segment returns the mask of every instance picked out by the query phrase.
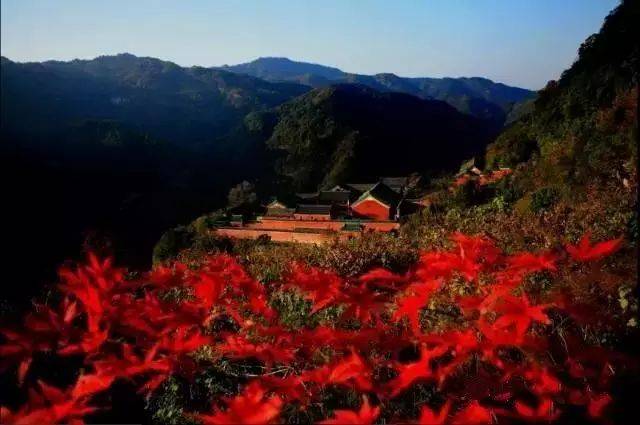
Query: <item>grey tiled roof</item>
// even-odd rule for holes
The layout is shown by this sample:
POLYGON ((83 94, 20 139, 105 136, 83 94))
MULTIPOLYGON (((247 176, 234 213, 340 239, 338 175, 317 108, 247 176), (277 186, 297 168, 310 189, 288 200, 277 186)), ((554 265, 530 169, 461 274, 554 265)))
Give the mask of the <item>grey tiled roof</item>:
POLYGON ((299 204, 296 209, 296 213, 303 214, 319 214, 328 215, 331 213, 332 205, 304 204, 299 204))
POLYGON ((371 196, 390 207, 395 207, 400 202, 401 198, 399 194, 393 190, 383 183, 380 182, 366 192, 361 195, 354 203, 354 204, 364 199, 368 196, 371 196))
POLYGON ((346 204, 351 198, 351 191, 320 191, 318 198, 319 203, 339 203, 346 204))
POLYGON ((369 190, 374 187, 377 183, 373 182, 375 183, 350 183, 345 185, 353 189, 358 192, 365 192, 369 190))

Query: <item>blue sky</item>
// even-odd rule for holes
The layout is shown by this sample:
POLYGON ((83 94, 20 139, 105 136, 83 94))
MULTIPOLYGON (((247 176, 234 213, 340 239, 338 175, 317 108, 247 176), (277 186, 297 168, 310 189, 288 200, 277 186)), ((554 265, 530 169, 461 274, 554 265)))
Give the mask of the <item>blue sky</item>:
POLYGON ((1 54, 17 61, 64 60, 125 52, 173 61, 181 65, 198 65, 209 66, 245 62, 261 56, 281 56, 338 67, 349 72, 369 74, 381 72, 392 72, 402 76, 481 76, 509 84, 535 89, 542 87, 548 80, 557 78, 574 60, 580 43, 589 35, 598 31, 604 18, 617 4, 616 0, 315 0, 162 1, 138 0, 50 0, 1 0, 1 54))

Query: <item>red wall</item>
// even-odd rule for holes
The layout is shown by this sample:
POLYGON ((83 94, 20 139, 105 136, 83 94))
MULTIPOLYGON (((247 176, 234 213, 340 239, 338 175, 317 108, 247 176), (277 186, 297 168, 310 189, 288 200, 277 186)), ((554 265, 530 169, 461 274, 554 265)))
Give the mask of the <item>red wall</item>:
POLYGON ((284 219, 280 220, 270 219, 263 219, 260 221, 246 223, 244 227, 258 229, 281 230, 293 230, 303 228, 307 228, 327 230, 334 230, 336 231, 341 230, 344 225, 343 222, 328 220, 290 220, 284 219))
POLYGON ((358 216, 378 220, 390 220, 390 213, 389 208, 384 206, 376 201, 370 200, 366 200, 352 207, 353 212, 358 216))
POLYGON ((275 242, 285 242, 308 243, 319 244, 332 241, 336 238, 342 239, 346 239, 350 237, 357 237, 359 232, 318 233, 308 233, 291 231, 275 230, 266 230, 239 228, 220 228, 215 231, 219 235, 242 239, 255 239, 262 235, 266 235, 270 236, 271 240, 275 242))
MULTIPOLYGON (((345 221, 339 221, 335 220, 325 221, 297 220, 285 219, 264 218, 260 221, 252 222, 248 222, 244 224, 244 228, 251 229, 280 230, 284 230, 293 231, 301 229, 314 229, 339 231, 345 226, 345 221)), ((399 223, 394 221, 383 221, 369 222, 365 221, 361 223, 364 230, 389 231, 399 228, 399 223)))
POLYGON ((298 220, 320 221, 327 221, 331 220, 331 218, 329 214, 300 214, 296 213, 292 215, 294 216, 293 217, 298 220))

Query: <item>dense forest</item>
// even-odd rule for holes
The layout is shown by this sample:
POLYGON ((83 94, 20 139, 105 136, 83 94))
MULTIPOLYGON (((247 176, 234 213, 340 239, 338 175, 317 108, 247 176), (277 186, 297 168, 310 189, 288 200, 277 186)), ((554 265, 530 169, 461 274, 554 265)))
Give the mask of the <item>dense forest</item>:
POLYGON ((374 181, 380 176, 408 175, 413 172, 425 174, 451 169, 459 165, 460 159, 480 153, 492 135, 489 127, 482 121, 458 112, 445 102, 421 99, 401 93, 382 93, 361 85, 336 85, 329 88, 317 89, 282 105, 276 111, 275 126, 267 144, 275 153, 279 174, 290 178, 296 190, 315 190, 318 186, 327 187, 348 181, 374 181))

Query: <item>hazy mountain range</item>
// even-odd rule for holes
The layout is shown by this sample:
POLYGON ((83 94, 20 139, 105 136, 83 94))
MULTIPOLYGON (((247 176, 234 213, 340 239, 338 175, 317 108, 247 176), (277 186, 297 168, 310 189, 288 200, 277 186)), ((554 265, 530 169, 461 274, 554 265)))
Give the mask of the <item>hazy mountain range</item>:
POLYGON ((494 82, 488 79, 479 77, 465 78, 437 78, 419 77, 415 78, 401 77, 391 73, 383 73, 372 75, 367 75, 348 73, 336 68, 317 64, 293 61, 287 58, 273 57, 263 57, 247 63, 220 67, 220 69, 248 75, 275 82, 290 81, 318 88, 338 83, 351 83, 362 84, 382 92, 398 92, 410 94, 421 98, 443 100, 463 112, 482 118, 490 119, 499 124, 503 124, 510 112, 519 104, 533 98, 535 93, 529 90, 494 82))

